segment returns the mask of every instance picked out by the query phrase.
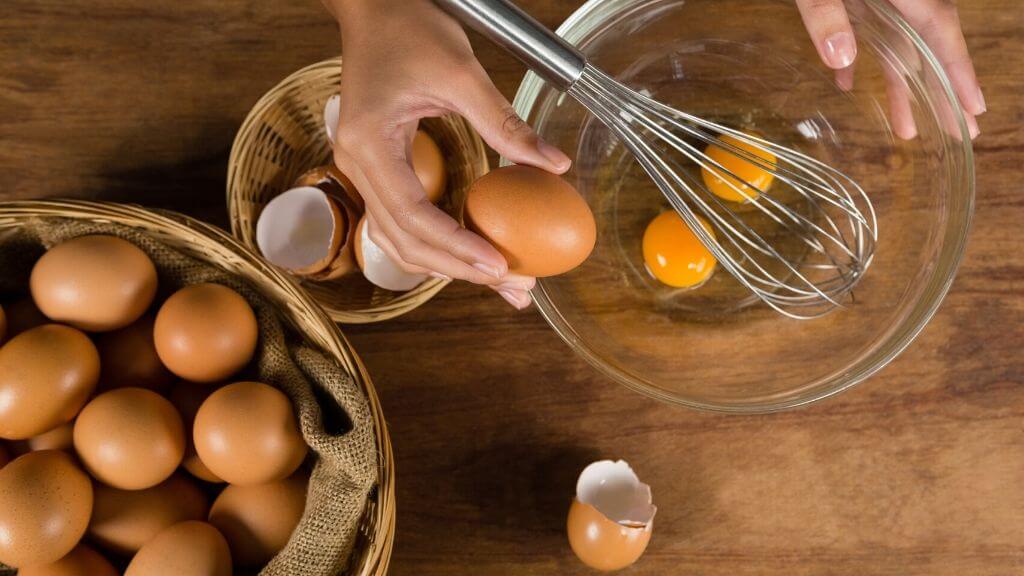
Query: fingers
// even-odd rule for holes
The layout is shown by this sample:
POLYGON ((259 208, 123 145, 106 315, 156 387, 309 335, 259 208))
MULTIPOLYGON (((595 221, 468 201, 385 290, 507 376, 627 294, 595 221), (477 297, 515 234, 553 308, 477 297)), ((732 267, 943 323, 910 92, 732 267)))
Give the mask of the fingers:
POLYGON ((910 140, 917 136, 917 130, 911 107, 909 88, 901 75, 888 64, 883 62, 882 71, 886 81, 887 92, 893 131, 896 136, 904 140, 910 140))
MULTIPOLYGON (((958 14, 955 4, 949 0, 893 0, 893 3, 920 34, 933 51, 947 73, 963 107, 971 115, 980 115, 986 111, 986 103, 973 66, 961 28, 958 14)), ((976 125, 972 118, 970 123, 976 125)))
POLYGON ((508 274, 501 284, 490 287, 495 291, 512 306, 519 310, 525 309, 533 302, 529 292, 536 284, 536 278, 510 274, 508 274))
POLYGON ((831 68, 837 70, 849 67, 857 57, 857 46, 855 38, 843 0, 797 0, 797 4, 806 27, 824 63, 831 68))
POLYGON ((466 76, 468 85, 461 92, 460 101, 455 103, 458 112, 470 122, 488 144, 501 155, 518 164, 528 164, 559 175, 565 172, 571 167, 571 159, 562 151, 539 138, 530 126, 520 118, 513 108, 493 84, 482 69, 474 67, 474 71, 466 76))

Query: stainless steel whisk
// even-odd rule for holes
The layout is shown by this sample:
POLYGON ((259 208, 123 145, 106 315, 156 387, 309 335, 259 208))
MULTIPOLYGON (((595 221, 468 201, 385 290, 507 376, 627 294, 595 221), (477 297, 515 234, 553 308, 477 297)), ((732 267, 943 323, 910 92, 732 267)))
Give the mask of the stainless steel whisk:
POLYGON ((817 318, 842 305, 871 263, 877 238, 875 211, 863 189, 845 174, 801 152, 772 143, 758 137, 673 109, 623 85, 588 62, 586 56, 507 0, 435 0, 443 8, 513 54, 553 86, 575 98, 622 141, 694 233, 731 275, 776 311, 795 319, 817 318), (711 144, 773 175, 787 192, 786 203, 770 190, 761 190, 706 154, 711 144), (742 204, 722 200, 682 165, 690 162, 713 174, 748 201, 742 204), (778 242, 773 243, 753 229, 748 214, 737 210, 740 206, 751 206, 778 230, 778 242), (698 220, 700 214, 718 233, 710 234, 698 220), (739 146, 719 138, 730 135, 739 146))

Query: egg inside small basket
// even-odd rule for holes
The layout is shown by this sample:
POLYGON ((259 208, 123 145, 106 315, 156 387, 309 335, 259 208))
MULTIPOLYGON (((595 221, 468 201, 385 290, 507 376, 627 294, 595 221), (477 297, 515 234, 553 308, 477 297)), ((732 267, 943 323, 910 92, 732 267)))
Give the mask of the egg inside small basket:
MULTIPOLYGON (((341 80, 341 57, 317 63, 294 73, 264 95, 253 108, 239 130, 231 151, 227 187, 227 201, 232 231, 247 247, 257 251, 257 221, 271 200, 295 186, 298 178, 308 171, 332 163, 331 147, 325 130, 324 113, 327 101, 337 93, 341 80)), ((343 323, 367 323, 389 319, 405 313, 425 303, 449 282, 441 279, 428 278, 413 289, 402 292, 386 290, 370 283, 357 272, 328 280, 302 279, 302 285, 335 321, 343 323)), ((424 119, 419 125, 438 145, 445 160, 446 186, 438 206, 461 223, 466 193, 475 180, 489 171, 489 165, 483 141, 465 119, 449 114, 445 117, 424 119)))
MULTIPOLYGON (((310 448, 305 467, 311 469, 304 513, 287 544, 259 573, 265 575, 334 575, 348 566, 366 561, 367 538, 373 539, 373 528, 367 528, 366 520, 379 487, 379 454, 380 446, 374 411, 360 382, 337 359, 324 352, 320 342, 313 342, 282 317, 277 294, 269 295, 265 286, 256 287, 222 268, 189 255, 143 229, 99 219, 48 217, 20 219, 18 226, 10 226, 11 212, 0 204, 0 266, 5 272, 0 278, 0 298, 4 303, 25 295, 33 265, 47 249, 69 239, 98 234, 120 237, 142 249, 157 267, 159 286, 154 307, 180 288, 201 283, 213 283, 227 286, 243 296, 255 312, 260 332, 255 357, 232 381, 249 380, 267 383, 286 393, 294 407, 302 436, 310 448)), ((143 215, 143 210, 113 207, 109 210, 135 211, 143 215)), ((201 233, 197 230, 190 243, 196 245, 201 233)))

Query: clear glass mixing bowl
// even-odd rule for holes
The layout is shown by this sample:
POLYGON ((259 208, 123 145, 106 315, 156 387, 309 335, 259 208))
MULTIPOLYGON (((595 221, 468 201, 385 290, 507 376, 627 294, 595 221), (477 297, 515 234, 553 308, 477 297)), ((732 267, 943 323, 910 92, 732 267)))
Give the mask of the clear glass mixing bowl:
POLYGON ((962 114, 948 80, 925 44, 887 3, 873 0, 847 0, 860 46, 854 86, 849 92, 839 88, 834 75, 821 64, 792 0, 590 0, 561 26, 558 33, 583 50, 593 63, 621 81, 679 109, 736 127, 753 129, 768 138, 817 157, 852 176, 869 193, 878 215, 879 241, 874 261, 849 307, 812 322, 786 319, 750 297, 722 268, 699 289, 683 291, 659 284, 644 269, 640 243, 646 224, 669 204, 613 134, 575 102, 528 73, 515 100, 515 108, 546 139, 575 156, 575 166, 566 176, 588 201, 598 222, 598 244, 587 262, 572 273, 542 280, 532 294, 542 314, 569 345, 602 372, 629 387, 656 398, 694 408, 738 412, 762 412, 790 408, 832 395, 867 378, 897 356, 925 326, 948 290, 962 255, 973 209, 974 185, 972 149, 962 114), (888 113, 885 74, 902 76, 920 136, 908 142, 894 137, 888 113))

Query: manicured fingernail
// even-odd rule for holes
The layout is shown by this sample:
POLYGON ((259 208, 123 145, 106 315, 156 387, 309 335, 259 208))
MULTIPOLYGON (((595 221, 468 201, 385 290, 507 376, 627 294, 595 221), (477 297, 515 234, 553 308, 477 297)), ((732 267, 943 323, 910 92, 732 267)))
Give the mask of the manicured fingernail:
POLYGON ((834 69, 841 69, 850 66, 855 60, 857 53, 857 46, 854 36, 848 32, 839 32, 826 39, 823 45, 826 61, 829 66, 834 69))
POLYGON ((441 273, 431 271, 429 274, 431 277, 442 280, 449 281, 451 280, 451 277, 441 273))
POLYGON ((980 105, 980 110, 977 114, 981 114, 987 111, 987 106, 983 92, 979 86, 978 90, 977 95, 978 104, 980 105))
POLYGON ((530 300, 528 296, 521 296, 510 290, 499 290, 498 294, 510 304, 518 310, 522 310, 529 306, 530 300))
POLYGON ((543 140, 539 140, 537 145, 538 149, 541 153, 555 168, 561 172, 568 170, 571 165, 571 160, 566 154, 556 147, 543 140))
POLYGON ((485 264, 481 263, 477 263, 473 265, 475 269, 485 274, 497 279, 501 279, 504 275, 496 268, 492 266, 485 264))
POLYGON ((967 124, 969 131, 970 137, 972 140, 976 138, 980 135, 980 128, 976 120, 973 116, 968 115, 966 119, 967 124))

